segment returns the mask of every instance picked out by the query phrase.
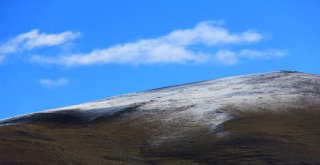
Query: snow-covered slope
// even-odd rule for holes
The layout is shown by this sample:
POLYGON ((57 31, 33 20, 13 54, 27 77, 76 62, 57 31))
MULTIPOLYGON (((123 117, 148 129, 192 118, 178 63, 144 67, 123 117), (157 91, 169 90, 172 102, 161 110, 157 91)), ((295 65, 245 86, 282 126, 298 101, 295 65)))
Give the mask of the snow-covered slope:
POLYGON ((91 121, 99 117, 116 114, 129 109, 134 109, 137 115, 150 112, 158 113, 157 119, 168 122, 183 121, 190 123, 203 123, 215 128, 220 124, 232 118, 228 108, 240 110, 263 110, 276 111, 288 108, 298 108, 301 106, 311 106, 320 104, 320 75, 307 74, 298 72, 280 71, 273 72, 232 77, 174 86, 156 89, 142 92, 123 95, 92 102, 34 113, 7 119, 0 121, 1 125, 23 122, 30 122, 37 118, 54 114, 75 116, 78 120, 91 121))

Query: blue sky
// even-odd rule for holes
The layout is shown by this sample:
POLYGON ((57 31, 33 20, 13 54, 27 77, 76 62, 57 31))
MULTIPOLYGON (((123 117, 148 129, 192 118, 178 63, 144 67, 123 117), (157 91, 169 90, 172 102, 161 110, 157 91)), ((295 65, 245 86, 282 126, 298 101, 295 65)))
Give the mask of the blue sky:
POLYGON ((277 70, 295 70, 311 73, 320 73, 319 60, 320 44, 320 14, 319 10, 320 2, 316 0, 299 1, 295 0, 272 0, 268 1, 250 0, 243 0, 239 1, 229 0, 220 1, 208 0, 199 1, 171 0, 152 1, 148 0, 131 1, 127 0, 107 1, 83 1, 59 0, 46 2, 34 0, 27 1, 19 0, 1 0, 0 5, 0 99, 1 106, 0 118, 4 118, 17 115, 90 101, 116 95, 171 85, 217 78, 228 76, 272 71, 277 70))

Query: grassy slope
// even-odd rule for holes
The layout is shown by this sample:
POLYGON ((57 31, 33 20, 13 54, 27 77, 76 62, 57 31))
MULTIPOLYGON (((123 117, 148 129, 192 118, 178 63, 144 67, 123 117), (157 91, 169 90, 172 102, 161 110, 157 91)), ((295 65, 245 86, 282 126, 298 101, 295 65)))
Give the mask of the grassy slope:
POLYGON ((216 137, 209 128, 197 125, 183 137, 172 139, 159 145, 151 145, 150 139, 157 135, 161 135, 161 130, 176 129, 183 126, 172 123, 164 127, 160 121, 149 119, 157 119, 151 114, 146 114, 137 118, 133 112, 113 118, 100 119, 91 123, 81 124, 61 124, 53 122, 38 122, 31 124, 23 124, 0 127, 0 164, 123 164, 271 164, 315 164, 320 161, 320 109, 314 108, 302 109, 278 113, 267 113, 262 110, 258 112, 242 112, 229 110, 236 116, 234 120, 225 123, 224 127, 227 135, 223 137, 216 137))

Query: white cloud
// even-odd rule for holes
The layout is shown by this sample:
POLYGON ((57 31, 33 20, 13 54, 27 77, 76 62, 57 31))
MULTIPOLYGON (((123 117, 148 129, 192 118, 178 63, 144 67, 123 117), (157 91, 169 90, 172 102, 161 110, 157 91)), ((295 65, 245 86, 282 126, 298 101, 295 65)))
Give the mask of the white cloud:
POLYGON ((223 64, 227 65, 231 65, 235 64, 239 62, 239 60, 236 53, 232 51, 226 50, 220 50, 220 52, 219 50, 215 56, 215 61, 220 63, 223 64))
MULTIPOLYGON (((114 45, 103 49, 95 49, 86 53, 80 53, 62 54, 53 56, 37 55, 37 51, 31 52, 35 55, 31 56, 31 61, 42 64, 50 64, 66 66, 68 67, 77 66, 112 63, 137 65, 142 64, 165 64, 176 63, 180 64, 193 63, 207 63, 214 62, 218 64, 232 65, 240 62, 244 59, 267 59, 271 58, 282 57, 288 54, 287 51, 272 49, 260 50, 246 49, 240 50, 242 46, 262 41, 263 37, 260 33, 249 30, 241 32, 233 33, 229 31, 219 23, 211 21, 199 22, 195 27, 188 29, 180 29, 172 31, 166 35, 155 38, 147 39, 142 39, 135 42, 114 45), (239 51, 230 50, 232 45, 236 45, 239 51)), ((39 47, 44 47, 68 45, 69 42, 79 37, 81 33, 69 31, 53 34, 40 33, 39 30, 33 30, 19 35, 0 46, 0 62, 4 60, 9 54, 13 54, 19 52, 29 51, 39 47)))
MULTIPOLYGON (((40 63, 51 64, 55 64, 67 66, 72 66, 87 65, 107 63, 134 64, 132 65, 144 64, 167 63, 185 63, 194 62, 199 63, 208 61, 214 53, 198 51, 193 50, 189 47, 196 46, 204 46, 208 48, 213 48, 216 46, 221 46, 233 44, 246 44, 260 41, 263 38, 261 34, 249 30, 241 33, 231 33, 226 29, 214 22, 201 22, 191 29, 179 30, 175 30, 167 35, 152 39, 145 39, 134 42, 119 45, 115 45, 104 49, 97 49, 87 53, 82 53, 67 55, 54 56, 52 57, 36 55, 32 57, 32 61, 40 63)), ((226 57, 221 56, 221 60, 226 57)), ((230 58, 233 55, 229 55, 230 58)), ((236 61, 232 62, 236 64, 236 61)))
POLYGON ((65 86, 69 84, 69 80, 65 78, 54 79, 50 79, 44 78, 45 79, 41 79, 39 80, 39 84, 40 84, 45 87, 52 88, 60 87, 65 86))
POLYGON ((258 33, 251 31, 247 31, 237 34, 233 34, 231 33, 220 25, 212 21, 209 21, 205 22, 201 22, 196 25, 193 29, 180 30, 176 30, 172 32, 168 35, 161 38, 160 39, 166 42, 177 45, 181 45, 185 46, 197 44, 202 44, 206 45, 211 46, 219 44, 229 44, 248 43, 260 41, 262 39, 262 35, 258 33))
POLYGON ((0 62, 4 60, 5 59, 7 55, 19 52, 23 52, 29 50, 31 50, 35 48, 42 47, 56 46, 64 44, 79 37, 80 33, 76 32, 68 31, 60 33, 54 34, 39 33, 39 30, 36 29, 29 32, 21 34, 13 38, 1 45, 0 46, 0 62))
POLYGON ((268 49, 264 50, 255 50, 245 49, 240 52, 239 53, 241 57, 250 58, 250 59, 263 58, 265 59, 277 57, 283 57, 287 55, 288 53, 288 51, 286 50, 268 49))
POLYGON ((287 55, 289 51, 285 50, 271 49, 262 50, 258 50, 244 49, 245 50, 236 51, 226 50, 222 50, 218 51, 214 57, 215 61, 222 64, 228 65, 232 65, 238 63, 243 59, 252 59, 250 60, 259 59, 266 59, 279 57, 283 57, 287 55))

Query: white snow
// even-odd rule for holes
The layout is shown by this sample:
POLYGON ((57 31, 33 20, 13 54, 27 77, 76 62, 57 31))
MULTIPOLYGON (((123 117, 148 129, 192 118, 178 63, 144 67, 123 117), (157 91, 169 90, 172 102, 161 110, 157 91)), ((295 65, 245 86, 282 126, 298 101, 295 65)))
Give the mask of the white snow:
POLYGON ((314 83, 318 86, 320 85, 320 76, 302 73, 276 72, 258 74, 232 77, 213 80, 153 90, 142 92, 123 95, 77 105, 43 111, 40 113, 54 113, 66 110, 77 110, 83 112, 91 112, 92 118, 98 117, 136 104, 142 104, 138 108, 140 112, 152 110, 172 111, 162 120, 178 120, 182 118, 186 118, 191 121, 195 121, 204 122, 211 125, 213 128, 231 118, 231 116, 223 109, 230 107, 242 110, 259 110, 263 109, 272 110, 278 110, 285 107, 291 107, 304 106, 301 102, 302 97, 310 103, 318 102, 320 94, 312 93, 314 83), (313 84, 304 86, 302 85, 307 82, 313 84), (184 110, 175 111, 180 108, 184 108, 184 110))

